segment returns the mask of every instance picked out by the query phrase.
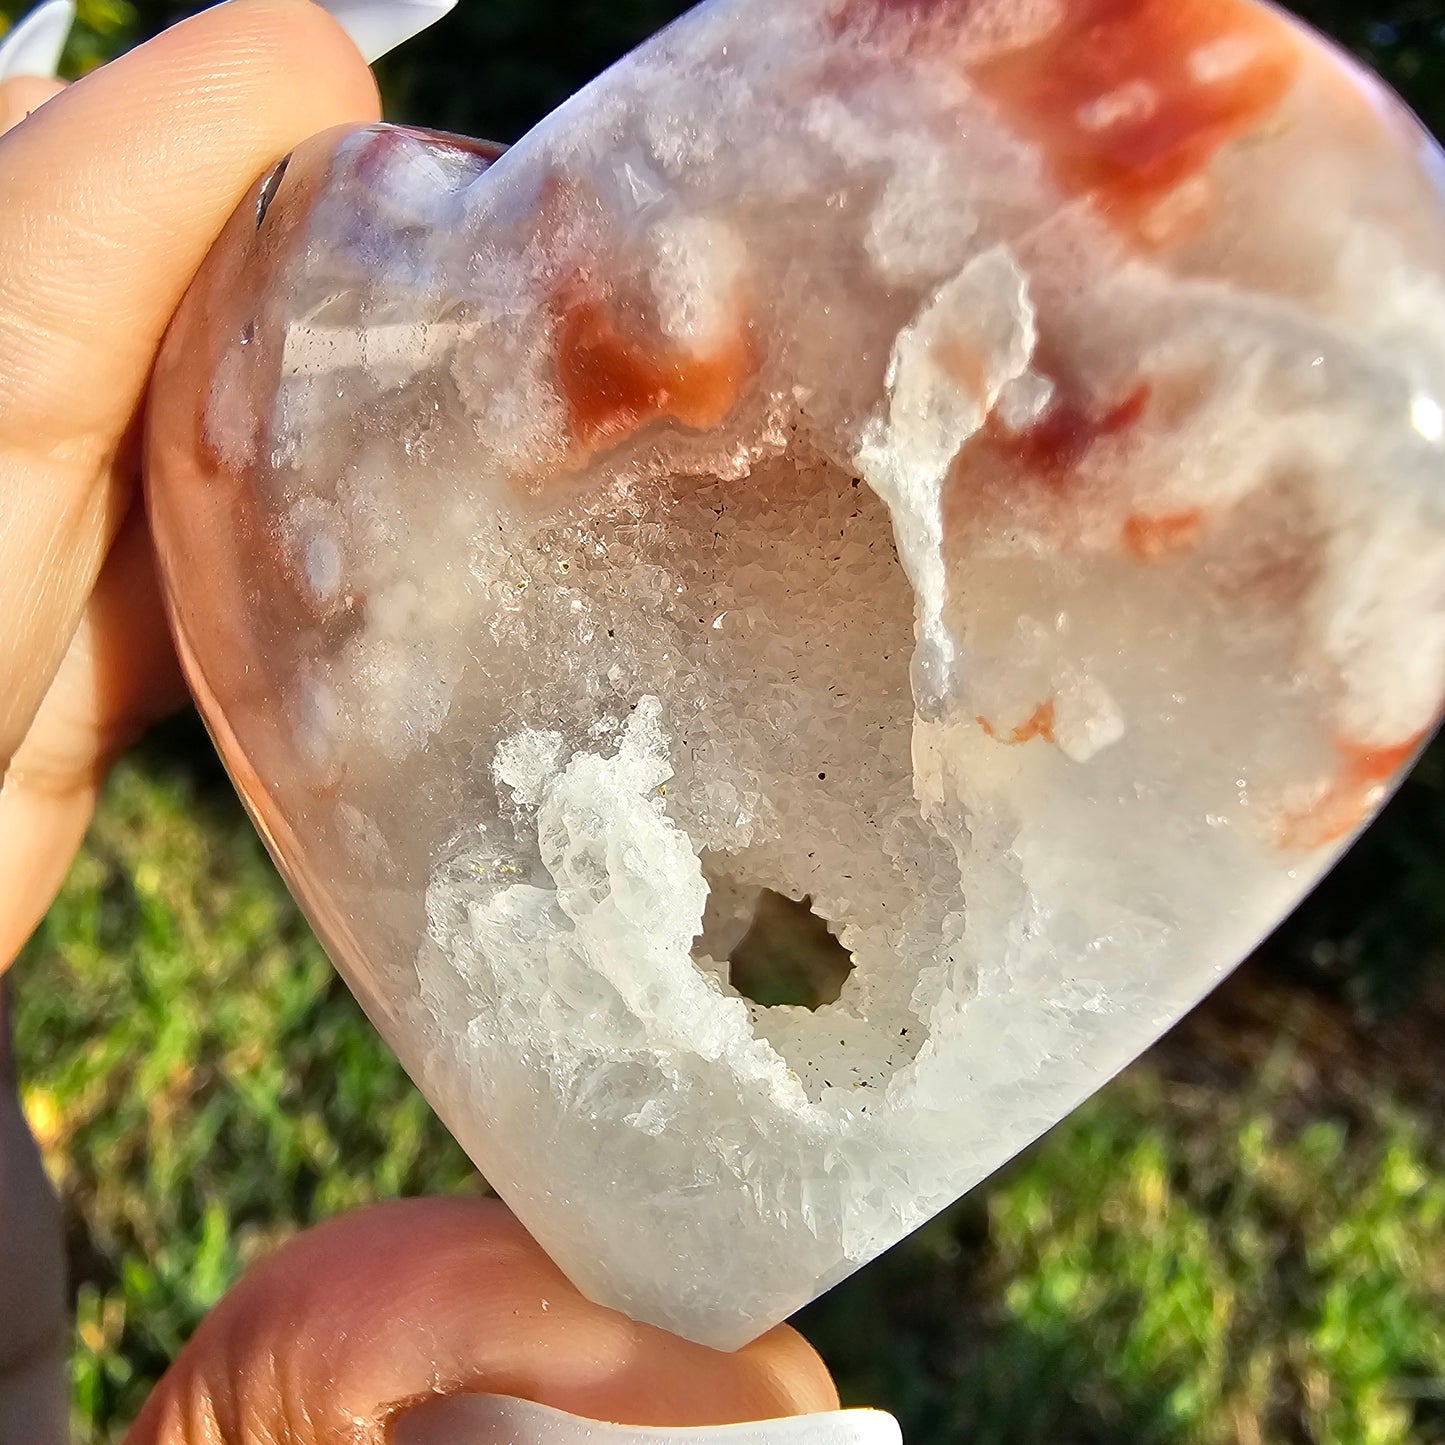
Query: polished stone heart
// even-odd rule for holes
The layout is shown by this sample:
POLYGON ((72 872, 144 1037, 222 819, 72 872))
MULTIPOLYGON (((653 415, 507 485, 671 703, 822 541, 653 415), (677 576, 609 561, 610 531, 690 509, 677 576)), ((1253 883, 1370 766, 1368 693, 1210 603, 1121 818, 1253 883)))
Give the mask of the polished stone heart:
POLYGON ((451 1129, 546 1248, 591 1296, 702 1341, 733 1347, 790 1313, 967 1190, 1096 1089, 1208 990, 1300 899, 1377 807, 1436 719, 1445 675, 1445 239, 1438 156, 1399 105, 1290 21, 1244 0, 714 0, 630 56, 507 152, 383 126, 316 138, 260 183, 228 227, 178 317, 155 379, 149 437, 149 498, 177 635, 201 708, 264 835, 340 969, 451 1129), (817 1008, 748 998, 735 967, 745 953, 788 954, 778 894, 825 919, 846 977, 817 1008))

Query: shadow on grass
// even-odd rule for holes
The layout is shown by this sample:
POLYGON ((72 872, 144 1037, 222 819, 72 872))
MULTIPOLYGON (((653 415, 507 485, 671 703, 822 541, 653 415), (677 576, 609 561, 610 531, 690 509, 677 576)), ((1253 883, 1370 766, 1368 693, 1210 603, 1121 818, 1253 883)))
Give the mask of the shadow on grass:
POLYGON ((193 789, 198 802, 204 805, 214 803, 239 810, 240 806, 229 779, 206 729, 194 707, 189 707, 150 729, 134 748, 132 755, 149 773, 183 782, 193 789))

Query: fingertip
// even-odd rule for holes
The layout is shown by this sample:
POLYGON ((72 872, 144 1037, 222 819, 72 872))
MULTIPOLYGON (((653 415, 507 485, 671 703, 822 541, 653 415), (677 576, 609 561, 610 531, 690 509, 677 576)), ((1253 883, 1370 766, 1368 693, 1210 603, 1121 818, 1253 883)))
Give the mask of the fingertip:
POLYGON ((307 1419, 318 1441, 361 1428, 383 1433, 404 1412, 442 1397, 499 1394, 537 1402, 584 1418, 640 1426, 699 1427, 790 1416, 836 1408, 837 1396, 821 1359, 794 1330, 781 1327, 734 1354, 711 1350, 585 1301, 500 1203, 456 1199, 394 1202, 335 1220, 297 1239, 256 1270, 211 1315, 152 1397, 131 1437, 131 1445, 178 1445, 177 1420, 209 1418, 224 1438, 265 1438, 288 1419, 307 1419))
POLYGON ((380 117, 380 99, 373 76, 343 25, 314 0, 228 0, 183 20, 69 87, 65 105, 52 108, 32 139, 36 148, 54 152, 51 164, 68 170, 81 162, 89 149, 90 170, 113 163, 119 173, 128 158, 145 161, 154 187, 201 184, 233 193, 244 189, 266 165, 307 137, 347 122, 366 124, 380 117))
POLYGON ((348 121, 364 123, 379 119, 381 110, 377 85, 355 41, 336 17, 314 0, 228 0, 182 21, 113 64, 125 67, 139 60, 173 71, 172 88, 189 80, 212 96, 230 86, 257 92, 253 123, 257 130, 274 130, 284 150, 313 134, 348 121))
POLYGON ((776 1400, 779 1414, 812 1414, 838 1409, 840 1403, 836 1386, 826 1365, 812 1345, 794 1327, 784 1324, 776 1327, 746 1347, 742 1354, 747 1356, 760 1381, 760 1390, 776 1400))

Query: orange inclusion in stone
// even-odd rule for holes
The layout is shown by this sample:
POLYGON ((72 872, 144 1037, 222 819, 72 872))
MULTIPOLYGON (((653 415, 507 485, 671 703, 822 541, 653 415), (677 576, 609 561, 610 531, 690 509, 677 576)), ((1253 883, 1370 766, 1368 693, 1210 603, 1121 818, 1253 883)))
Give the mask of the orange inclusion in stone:
POLYGON ((704 430, 719 426, 733 409, 754 368, 754 355, 745 328, 739 327, 723 346, 709 354, 697 355, 678 348, 645 345, 621 332, 609 302, 572 286, 560 293, 556 356, 557 372, 575 443, 589 450, 616 442, 652 420, 670 416, 688 428, 704 430))
POLYGON ((1141 383, 1121 401, 1099 414, 1092 414, 1080 401, 1061 393, 1042 416, 1029 428, 1013 434, 995 423, 990 425, 991 438, 997 450, 1060 490, 1095 442, 1127 432, 1142 419, 1152 391, 1147 383, 1141 383))
POLYGON ((1155 203, 1206 169, 1219 149, 1255 128, 1283 100, 1301 63, 1299 41, 1286 22, 1251 0, 1064 0, 1064 16, 1052 32, 1033 44, 983 60, 970 69, 972 80, 1018 132, 1041 147, 1052 175, 1069 194, 1087 195, 1125 227, 1138 227, 1155 203))
POLYGON ((1396 745, 1374 746, 1343 738, 1335 742, 1343 763, 1338 774, 1317 802, 1307 809, 1285 818, 1279 843, 1285 849, 1315 849, 1343 839, 1364 823, 1386 784, 1403 768, 1425 740, 1427 729, 1396 745))
POLYGON ((980 715, 976 720, 989 737, 1006 745, 1012 746, 1024 744, 1038 738, 1050 743, 1054 742, 1055 714, 1055 704, 1053 699, 1039 705, 1026 722, 1006 733, 1000 733, 989 719, 980 715))
POLYGON ((931 352, 933 361, 972 397, 984 405, 988 390, 988 366, 986 356, 978 349, 954 338, 944 338, 933 345, 931 352))
POLYGON ((1136 559, 1147 563, 1155 563, 1187 553, 1196 544, 1204 516, 1197 508, 1170 514, 1157 515, 1133 514, 1126 520, 1123 530, 1123 541, 1126 548, 1136 559))

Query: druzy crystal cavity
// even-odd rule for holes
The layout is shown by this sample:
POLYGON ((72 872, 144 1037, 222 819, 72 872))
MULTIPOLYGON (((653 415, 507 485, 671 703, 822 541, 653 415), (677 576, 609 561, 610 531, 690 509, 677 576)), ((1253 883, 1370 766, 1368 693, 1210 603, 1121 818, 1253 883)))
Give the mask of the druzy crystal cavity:
POLYGON ((1445 680, 1445 238, 1437 155, 1398 105, 1291 22, 1246 0, 713 0, 634 53, 506 152, 376 126, 312 141, 247 199, 192 290, 157 373, 150 436, 151 505, 178 634, 201 705, 269 843, 361 1001, 493 1185, 580 1286, 599 1300, 707 1343, 733 1347, 786 1316, 964 1192, 1102 1084, 1236 963, 1332 863, 1434 726, 1445 680), (733 957, 776 896, 808 903, 848 958, 838 997, 815 1008, 758 1002, 733 985, 733 957))

